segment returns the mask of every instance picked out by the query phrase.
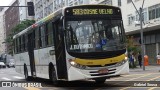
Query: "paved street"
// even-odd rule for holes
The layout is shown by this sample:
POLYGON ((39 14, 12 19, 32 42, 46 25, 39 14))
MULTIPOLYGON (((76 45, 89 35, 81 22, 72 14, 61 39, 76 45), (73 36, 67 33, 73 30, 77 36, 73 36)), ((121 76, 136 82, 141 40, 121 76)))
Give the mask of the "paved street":
MULTIPOLYGON (((106 83, 104 84, 99 84, 93 83, 95 82, 91 80, 89 81, 74 81, 70 82, 64 81, 65 82, 60 82, 60 85, 56 87, 48 80, 44 79, 40 79, 38 78, 34 80, 31 80, 31 82, 37 83, 41 83, 43 87, 37 87, 39 88, 33 87, 26 87, 16 88, 18 87, 7 88, 1 87, 0 90, 36 90, 76 90, 83 90, 81 89, 88 90, 136 90, 159 90, 160 88, 160 82, 157 81, 160 81, 160 77, 159 66, 147 66, 145 71, 144 72, 142 68, 130 69, 130 74, 126 75, 123 75, 119 77, 116 77, 106 80, 106 83), (152 86, 154 85, 158 85, 156 87, 152 86), (142 86, 146 84, 148 85, 144 86, 142 86), (151 86, 146 86, 149 85, 151 86), (140 84, 141 82, 141 86, 140 84)), ((14 68, 3 68, 1 69, 0 70, 0 81, 13 81, 17 82, 18 81, 23 83, 27 82, 24 79, 24 75, 23 75, 16 73, 14 68)))
POLYGON ((1 68, 0 71, 0 81, 24 81, 24 75, 18 74, 20 73, 15 72, 15 68, 1 68))

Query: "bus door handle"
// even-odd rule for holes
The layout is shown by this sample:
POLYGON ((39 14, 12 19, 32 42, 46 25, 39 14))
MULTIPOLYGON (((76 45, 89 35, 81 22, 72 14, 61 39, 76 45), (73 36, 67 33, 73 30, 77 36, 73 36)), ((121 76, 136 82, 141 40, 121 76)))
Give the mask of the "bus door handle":
POLYGON ((49 51, 50 55, 55 55, 55 50, 51 50, 49 51))

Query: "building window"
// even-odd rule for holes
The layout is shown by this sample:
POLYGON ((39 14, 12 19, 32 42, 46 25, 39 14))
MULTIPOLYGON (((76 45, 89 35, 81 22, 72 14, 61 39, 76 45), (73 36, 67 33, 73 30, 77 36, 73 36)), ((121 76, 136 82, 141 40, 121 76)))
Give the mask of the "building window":
POLYGON ((152 6, 148 8, 149 16, 149 20, 155 19, 160 17, 160 4, 159 4, 152 6))
POLYGON ((142 19, 145 23, 147 20, 147 9, 145 9, 147 8, 143 9, 142 15, 142 19))
POLYGON ((160 16, 160 4, 156 5, 156 18, 159 18, 160 16))
POLYGON ((118 6, 121 6, 121 0, 118 0, 118 6))
POLYGON ((79 0, 79 4, 83 4, 83 0, 79 0))
MULTIPOLYGON (((147 20, 147 9, 146 8, 142 10, 142 19, 145 23, 147 20)), ((136 10, 136 15, 135 19, 136 21, 140 21, 139 16, 139 15, 136 10)), ((139 11, 138 10, 138 12, 139 12, 139 11)))
POLYGON ((140 0, 135 0, 135 2, 139 1, 140 0))
POLYGON ((153 7, 149 7, 149 20, 154 19, 155 19, 155 6, 151 6, 153 7))
POLYGON ((106 0, 106 1, 101 4, 112 5, 112 0, 106 0))
POLYGON ((130 25, 134 22, 135 18, 134 15, 133 17, 131 13, 129 16, 128 14, 128 25, 130 25))
POLYGON ((127 0, 127 4, 128 3, 132 2, 132 0, 127 0))

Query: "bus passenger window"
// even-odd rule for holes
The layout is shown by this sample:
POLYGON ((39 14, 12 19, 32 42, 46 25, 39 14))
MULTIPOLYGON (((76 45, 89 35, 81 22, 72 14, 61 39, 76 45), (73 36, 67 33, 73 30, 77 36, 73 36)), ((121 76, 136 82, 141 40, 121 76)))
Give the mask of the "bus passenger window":
POLYGON ((44 26, 43 24, 40 28, 41 33, 41 37, 42 47, 45 47, 45 33, 44 26))
POLYGON ((39 28, 36 28, 35 33, 35 48, 38 49, 39 47, 39 28))
POLYGON ((25 43, 25 35, 22 36, 23 46, 23 50, 25 51, 26 50, 25 43))
POLYGON ((47 24, 48 30, 48 43, 49 45, 53 45, 54 43, 53 42, 54 38, 53 35, 53 31, 52 22, 51 22, 47 24))
POLYGON ((28 38, 26 34, 25 36, 25 49, 27 52, 28 48, 27 50, 28 44, 27 46, 28 40, 27 38, 28 38))
POLYGON ((22 48, 21 43, 21 37, 19 37, 19 43, 20 49, 19 51, 20 53, 22 48))
POLYGON ((16 50, 18 54, 19 50, 18 52, 19 48, 18 44, 19 46, 18 42, 18 38, 16 38, 16 50))
POLYGON ((42 47, 45 47, 45 33, 44 26, 43 24, 40 28, 41 36, 41 41, 42 47))
POLYGON ((16 39, 14 39, 14 53, 18 53, 17 52, 16 48, 17 49, 16 39))
POLYGON ((33 44, 34 50, 36 48, 35 43, 35 28, 33 31, 33 44))
POLYGON ((42 47, 41 34, 41 33, 40 26, 38 32, 39 30, 39 41, 38 39, 39 48, 42 47))
POLYGON ((24 50, 23 43, 24 43, 23 38, 23 34, 21 37, 21 52, 25 51, 24 50))
POLYGON ((45 41, 47 47, 48 45, 48 33, 49 35, 48 30, 48 22, 45 26, 45 41))

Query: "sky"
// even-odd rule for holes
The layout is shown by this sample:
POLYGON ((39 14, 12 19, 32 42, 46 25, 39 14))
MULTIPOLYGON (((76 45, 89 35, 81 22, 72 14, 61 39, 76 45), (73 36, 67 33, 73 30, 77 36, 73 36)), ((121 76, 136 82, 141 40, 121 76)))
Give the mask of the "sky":
POLYGON ((0 6, 5 6, 10 4, 13 0, 0 0, 0 6))

